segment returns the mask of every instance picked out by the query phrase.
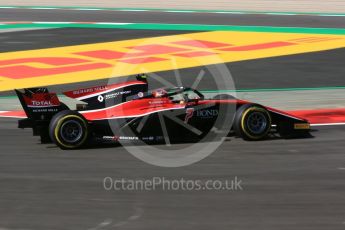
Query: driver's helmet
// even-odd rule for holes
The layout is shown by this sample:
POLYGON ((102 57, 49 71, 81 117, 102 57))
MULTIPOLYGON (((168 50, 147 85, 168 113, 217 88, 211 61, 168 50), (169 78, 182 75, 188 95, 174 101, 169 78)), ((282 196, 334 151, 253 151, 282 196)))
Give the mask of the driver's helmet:
POLYGON ((163 89, 158 89, 154 91, 153 90, 152 94, 154 98, 161 98, 167 96, 167 91, 163 89))
POLYGON ((139 81, 142 81, 147 83, 147 75, 143 73, 141 74, 136 75, 136 79, 139 81))

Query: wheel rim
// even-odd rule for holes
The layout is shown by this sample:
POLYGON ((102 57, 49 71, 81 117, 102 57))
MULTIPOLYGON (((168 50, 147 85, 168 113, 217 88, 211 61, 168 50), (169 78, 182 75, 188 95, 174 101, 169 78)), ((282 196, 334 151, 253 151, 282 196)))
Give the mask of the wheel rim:
POLYGON ((83 134, 83 129, 80 123, 76 121, 72 120, 70 120, 65 122, 64 122, 62 126, 61 125, 60 133, 61 137, 65 142, 70 143, 74 143, 80 140, 83 134))
POLYGON ((249 115, 247 119, 247 126, 250 132, 254 134, 259 135, 266 132, 267 126, 267 118, 264 113, 258 112, 254 112, 250 114, 249 115))

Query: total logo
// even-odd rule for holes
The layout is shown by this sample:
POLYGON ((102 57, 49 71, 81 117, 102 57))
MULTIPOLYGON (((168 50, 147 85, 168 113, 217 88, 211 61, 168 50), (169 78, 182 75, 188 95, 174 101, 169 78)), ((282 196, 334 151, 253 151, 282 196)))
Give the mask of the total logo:
POLYGON ((197 115, 198 117, 202 117, 205 118, 218 116, 218 110, 214 109, 212 110, 199 110, 197 111, 197 115))
POLYGON ((54 105, 50 102, 52 101, 34 101, 33 99, 32 104, 34 106, 48 106, 46 107, 50 106, 52 106, 54 105))

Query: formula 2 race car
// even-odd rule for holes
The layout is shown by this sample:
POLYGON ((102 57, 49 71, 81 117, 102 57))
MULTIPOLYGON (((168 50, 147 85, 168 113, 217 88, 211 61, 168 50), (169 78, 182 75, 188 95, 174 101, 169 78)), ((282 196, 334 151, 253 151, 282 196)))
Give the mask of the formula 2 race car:
POLYGON ((19 128, 32 128, 34 136, 40 136, 42 143, 54 143, 62 149, 74 149, 84 147, 95 142, 109 142, 120 143, 128 141, 133 142, 155 143, 166 142, 173 143, 183 141, 192 142, 201 140, 209 134, 220 130, 229 134, 233 133, 243 139, 253 141, 265 139, 272 133, 277 133, 284 138, 309 135, 310 126, 307 120, 289 114, 285 112, 246 101, 237 99, 231 96, 222 94, 207 100, 204 95, 195 89, 182 87, 149 91, 146 76, 139 75, 136 80, 117 84, 87 88, 65 92, 66 96, 84 102, 84 104, 77 105, 77 110, 70 110, 65 104, 60 101, 55 93, 50 93, 47 88, 31 88, 16 92, 28 118, 19 120, 19 128))

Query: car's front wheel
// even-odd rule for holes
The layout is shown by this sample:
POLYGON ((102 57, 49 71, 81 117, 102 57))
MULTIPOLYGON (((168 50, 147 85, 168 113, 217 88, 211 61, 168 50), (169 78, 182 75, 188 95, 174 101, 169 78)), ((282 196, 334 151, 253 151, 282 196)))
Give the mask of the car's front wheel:
POLYGON ((234 129, 236 134, 246 140, 252 141, 266 139, 272 126, 270 113, 263 107, 257 104, 244 104, 237 110, 234 122, 234 129))
POLYGON ((53 117, 50 123, 49 128, 49 134, 52 141, 58 146, 62 149, 76 149, 82 147, 87 143, 89 135, 89 130, 88 123, 82 115, 74 111, 66 110, 58 113, 53 117))

